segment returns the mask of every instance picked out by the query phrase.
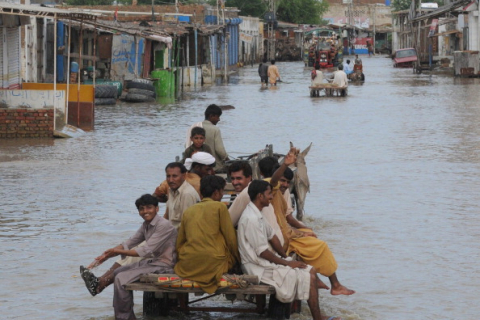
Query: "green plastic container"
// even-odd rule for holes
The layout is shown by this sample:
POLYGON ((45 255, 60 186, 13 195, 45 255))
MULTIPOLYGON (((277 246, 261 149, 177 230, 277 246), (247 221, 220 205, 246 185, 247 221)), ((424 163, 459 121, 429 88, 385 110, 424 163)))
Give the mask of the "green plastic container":
POLYGON ((151 72, 151 78, 154 79, 154 85, 157 97, 175 97, 175 77, 173 72, 168 70, 156 70, 151 72))
MULTIPOLYGON (((122 94, 123 86, 121 82, 117 81, 113 81, 101 79, 96 79, 95 84, 98 85, 104 84, 107 85, 113 85, 117 87, 118 92, 118 96, 119 98, 122 94)), ((83 82, 84 84, 88 84, 92 85, 93 83, 93 79, 88 79, 83 82)))

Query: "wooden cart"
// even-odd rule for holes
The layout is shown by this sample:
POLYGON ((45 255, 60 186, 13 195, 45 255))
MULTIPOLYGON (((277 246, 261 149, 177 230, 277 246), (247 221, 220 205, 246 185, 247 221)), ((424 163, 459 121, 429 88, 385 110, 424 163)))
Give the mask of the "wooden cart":
POLYGON ((219 287, 215 293, 195 300, 190 300, 190 294, 197 296, 201 296, 206 294, 202 289, 191 284, 189 280, 182 279, 174 274, 146 274, 142 276, 138 282, 130 283, 125 286, 127 290, 138 291, 144 291, 143 302, 143 312, 144 316, 167 316, 171 310, 180 311, 187 313, 191 311, 255 313, 262 314, 267 311, 269 316, 278 319, 288 319, 291 313, 300 312, 301 306, 301 301, 295 301, 290 304, 281 303, 275 297, 275 287, 268 285, 258 284, 258 277, 254 276, 244 275, 239 276, 233 275, 226 275, 230 278, 239 277, 249 285, 241 287, 229 284, 223 287, 219 287), (242 307, 197 306, 191 305, 222 294, 233 302, 234 300, 243 301, 254 305, 250 308, 242 307), (167 283, 158 281, 163 278, 174 279, 178 279, 173 282, 171 281, 167 283), (267 308, 267 295, 270 295, 268 309, 267 308))
POLYGON ((322 85, 312 86, 309 87, 310 91, 310 96, 313 97, 319 97, 323 96, 332 97, 336 97, 347 96, 348 94, 348 87, 343 87, 333 86, 330 84, 320 84, 322 85))

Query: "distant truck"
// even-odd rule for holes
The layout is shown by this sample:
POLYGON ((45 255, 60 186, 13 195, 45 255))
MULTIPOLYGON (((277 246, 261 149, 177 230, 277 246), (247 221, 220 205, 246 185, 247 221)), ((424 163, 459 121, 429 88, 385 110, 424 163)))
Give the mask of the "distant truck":
POLYGON ((321 69, 335 67, 341 62, 339 53, 337 49, 331 43, 322 41, 316 44, 317 45, 313 45, 309 48, 308 59, 308 66, 314 67, 315 65, 319 65, 321 69))

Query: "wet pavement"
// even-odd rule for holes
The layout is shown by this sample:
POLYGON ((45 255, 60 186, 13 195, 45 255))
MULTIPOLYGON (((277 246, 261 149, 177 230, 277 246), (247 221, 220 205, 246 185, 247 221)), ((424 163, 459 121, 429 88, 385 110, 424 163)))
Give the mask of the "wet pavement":
MULTIPOLYGON (((75 139, 0 140, 0 236, 2 244, 0 272, 0 313, 11 319, 113 319, 112 287, 95 297, 89 295, 79 275, 79 265, 88 264, 105 249, 116 245, 136 231, 141 222, 133 203, 143 193, 152 192, 164 178, 163 168, 183 151, 186 130, 192 123, 202 120, 205 107, 211 103, 234 105, 235 109, 225 111, 219 124, 227 150, 232 157, 253 153, 271 143, 277 153, 287 152, 290 140, 302 150, 312 141, 312 148, 306 159, 311 185, 306 202, 306 220, 330 246, 339 264, 338 275, 342 283, 358 291, 351 297, 335 297, 321 291, 320 305, 325 315, 338 315, 345 319, 475 319, 480 312, 480 307, 475 303, 480 281, 477 264, 480 253, 479 179, 480 163, 480 80, 455 78, 446 72, 413 74, 411 69, 393 69, 388 57, 364 57, 365 84, 350 84, 348 98, 310 98, 308 90, 310 70, 304 68, 302 62, 277 63, 284 82, 274 89, 260 90, 256 66, 242 68, 228 83, 184 93, 183 99, 173 103, 127 104, 97 107, 95 130, 75 139)), ((195 313, 189 316, 174 314, 169 319, 262 319, 264 316, 214 313, 195 313)), ((293 315, 291 319, 309 319, 309 311, 305 303, 301 315, 293 315)), ((136 296, 136 314, 141 318, 142 300, 139 292, 136 296)), ((100 274, 110 266, 108 261, 95 271, 100 274)), ((221 299, 216 304, 230 304, 221 299)))

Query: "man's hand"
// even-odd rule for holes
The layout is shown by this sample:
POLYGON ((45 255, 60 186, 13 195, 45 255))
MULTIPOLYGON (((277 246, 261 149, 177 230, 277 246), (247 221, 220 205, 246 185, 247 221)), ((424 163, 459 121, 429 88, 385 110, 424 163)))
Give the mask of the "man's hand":
POLYGON ((303 263, 305 262, 297 261, 288 261, 287 264, 289 267, 294 268, 299 268, 303 269, 307 267, 307 264, 303 263))
POLYGON ((163 194, 153 194, 153 196, 154 196, 160 201, 158 202, 165 203, 166 203, 168 199, 168 196, 167 195, 162 193, 163 194))
POLYGON ((93 262, 87 267, 87 269, 91 269, 96 267, 103 263, 105 261, 109 258, 104 252, 103 254, 95 258, 93 262))
POLYGON ((295 163, 296 161, 296 157, 299 152, 299 150, 294 147, 292 147, 289 151, 287 155, 284 158, 284 163, 288 166, 295 163))

